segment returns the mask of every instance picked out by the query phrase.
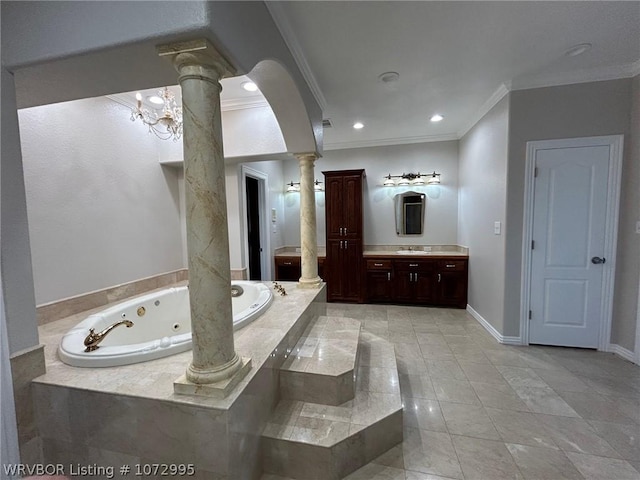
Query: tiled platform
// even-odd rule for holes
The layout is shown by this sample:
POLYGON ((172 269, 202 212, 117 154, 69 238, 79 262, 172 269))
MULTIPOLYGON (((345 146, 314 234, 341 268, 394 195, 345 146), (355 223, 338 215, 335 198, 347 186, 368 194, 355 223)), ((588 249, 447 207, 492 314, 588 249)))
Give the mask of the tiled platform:
MULTIPOLYGON (((466 311, 433 308, 331 304, 327 308, 328 315, 339 314, 362 320, 362 335, 371 334, 391 341, 395 347, 404 412, 404 438, 402 443, 346 477, 345 480, 500 480, 513 479, 640 480, 640 367, 610 353, 568 348, 531 346, 527 347, 500 345, 466 311)), ((265 473, 260 480, 288 480, 293 477, 265 473)), ((361 365, 365 364, 367 353, 362 350, 361 365)))
MULTIPOLYGON (((282 399, 263 432, 263 467, 265 472, 301 479, 339 479, 364 465, 402 441, 402 404, 393 344, 367 332, 361 332, 359 340, 361 364, 357 369, 355 398, 340 405, 334 406, 302 401, 282 399)), ((332 322, 328 319, 323 329, 331 326, 332 322)), ((354 324, 345 320, 340 320, 343 325, 354 324)))
POLYGON ((350 318, 322 316, 307 328, 280 370, 280 386, 282 398, 329 405, 339 405, 354 398, 360 322, 350 318))

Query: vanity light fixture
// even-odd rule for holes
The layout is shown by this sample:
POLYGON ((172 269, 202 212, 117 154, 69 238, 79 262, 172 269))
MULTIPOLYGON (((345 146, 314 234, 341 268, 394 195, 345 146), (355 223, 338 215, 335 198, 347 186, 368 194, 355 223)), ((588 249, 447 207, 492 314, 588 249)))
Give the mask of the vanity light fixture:
MULTIPOLYGON (((131 121, 139 119, 147 126, 149 133, 153 133, 159 138, 165 140, 172 139, 177 142, 181 138, 183 127, 182 112, 182 108, 177 105, 174 94, 166 86, 163 89, 159 90, 157 96, 161 101, 162 109, 161 116, 156 112, 150 111, 142 107, 142 97, 140 93, 136 93, 136 105, 131 112, 131 121)), ((149 100, 156 104, 157 101, 149 100)))
MULTIPOLYGON (((291 181, 286 184, 286 193, 300 193, 300 183, 291 181)), ((314 182, 314 191, 319 192, 324 192, 324 183, 316 179, 314 182)))
POLYGON ((410 185, 421 186, 426 184, 429 185, 440 184, 440 174, 435 172, 429 174, 413 173, 404 173, 401 175, 393 175, 389 174, 384 177, 383 187, 406 186, 410 185), (397 181, 393 179, 398 179, 397 181))

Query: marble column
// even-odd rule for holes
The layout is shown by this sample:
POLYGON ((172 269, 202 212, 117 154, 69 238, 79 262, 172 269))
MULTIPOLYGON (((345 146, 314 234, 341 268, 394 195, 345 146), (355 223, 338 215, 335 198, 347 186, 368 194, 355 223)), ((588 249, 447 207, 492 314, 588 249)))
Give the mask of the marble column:
POLYGON ((299 280, 299 287, 304 288, 316 288, 320 286, 321 280, 318 275, 317 260, 317 244, 314 173, 314 163, 316 158, 316 154, 300 154, 295 156, 298 159, 300 167, 300 214, 301 236, 301 277, 299 280))
POLYGON ((181 393, 223 396, 242 378, 250 366, 250 360, 239 357, 234 349, 229 248, 220 102, 221 87, 219 80, 224 76, 233 73, 233 69, 206 39, 158 47, 158 53, 171 61, 179 73, 178 78, 182 91, 184 168, 190 308, 193 344, 193 359, 184 375, 174 383, 175 391, 181 393))

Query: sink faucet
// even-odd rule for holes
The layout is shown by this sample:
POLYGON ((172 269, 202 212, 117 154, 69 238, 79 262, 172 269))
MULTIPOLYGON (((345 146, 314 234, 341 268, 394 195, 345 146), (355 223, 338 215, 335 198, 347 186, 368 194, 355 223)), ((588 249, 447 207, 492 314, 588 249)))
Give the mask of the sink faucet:
POLYGON ((121 325, 126 325, 128 329, 133 326, 133 322, 126 320, 122 320, 111 325, 106 328, 102 331, 96 334, 94 328, 91 328, 89 333, 84 341, 85 349, 84 351, 87 352, 93 351, 99 348, 99 343, 115 328, 121 325))

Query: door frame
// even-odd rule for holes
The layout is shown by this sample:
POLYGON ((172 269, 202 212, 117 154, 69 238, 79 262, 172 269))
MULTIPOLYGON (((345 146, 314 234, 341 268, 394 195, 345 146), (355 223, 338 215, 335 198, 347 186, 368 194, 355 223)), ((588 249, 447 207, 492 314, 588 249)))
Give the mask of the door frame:
POLYGON ((247 273, 247 278, 250 278, 248 238, 247 203, 246 196, 246 177, 255 178, 258 182, 258 197, 260 213, 260 240, 262 251, 260 256, 261 262, 261 272, 262 280, 268 280, 272 278, 270 237, 268 221, 270 209, 268 193, 268 175, 243 164, 241 167, 241 194, 242 236, 242 250, 247 273))
POLYGON ((531 246, 533 230, 534 187, 535 161, 537 151, 552 148, 571 148, 595 146, 609 146, 610 150, 606 208, 604 249, 603 256, 607 259, 603 271, 601 318, 598 340, 598 350, 609 351, 613 310, 614 285, 616 262, 617 238, 619 218, 620 194, 623 153, 623 135, 604 136, 535 141, 527 142, 525 172, 522 259, 520 329, 522 345, 529 345, 529 312, 531 308, 531 281, 532 259, 531 246))

